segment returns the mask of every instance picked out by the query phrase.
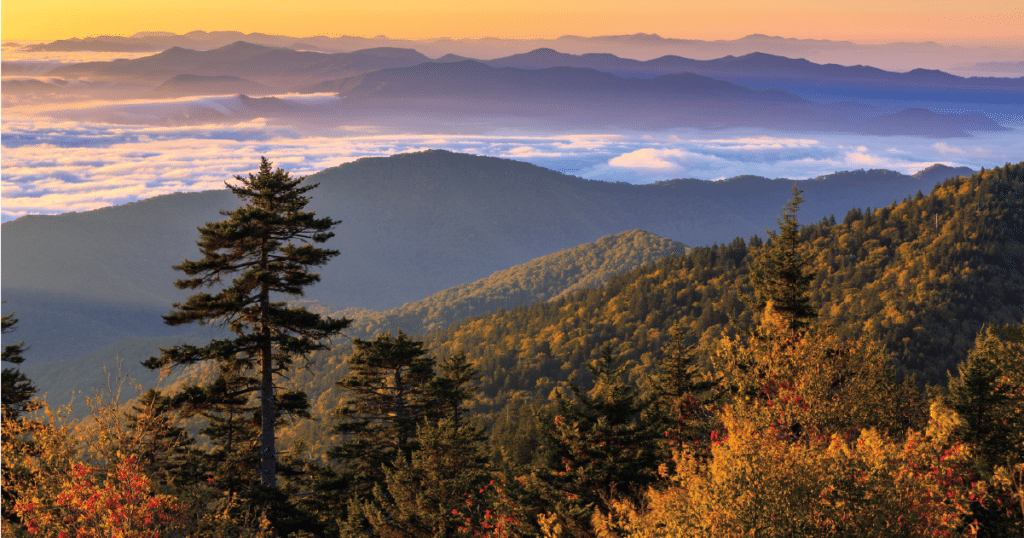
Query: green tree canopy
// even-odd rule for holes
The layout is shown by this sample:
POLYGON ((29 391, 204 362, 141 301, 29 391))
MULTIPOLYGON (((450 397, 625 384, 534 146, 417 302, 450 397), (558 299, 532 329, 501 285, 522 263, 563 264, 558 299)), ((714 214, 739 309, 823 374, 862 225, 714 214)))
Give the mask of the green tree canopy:
POLYGON ((590 519, 594 509, 607 510, 612 498, 637 496, 656 480, 658 465, 667 459, 666 448, 662 441, 665 430, 665 423, 655 404, 656 399, 643 397, 638 389, 627 381, 628 364, 612 355, 610 346, 605 346, 600 357, 587 365, 596 382, 594 388, 587 393, 574 383, 570 384, 571 394, 556 391, 555 415, 549 429, 545 448, 549 455, 548 469, 537 470, 537 477, 545 487, 553 511, 561 517, 572 535, 587 536, 592 534, 590 519))

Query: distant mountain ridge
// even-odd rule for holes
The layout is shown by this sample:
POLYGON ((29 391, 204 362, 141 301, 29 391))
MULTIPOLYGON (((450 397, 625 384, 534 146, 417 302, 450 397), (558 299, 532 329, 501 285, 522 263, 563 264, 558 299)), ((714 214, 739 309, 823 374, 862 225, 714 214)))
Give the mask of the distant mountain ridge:
POLYGON ((413 65, 431 60, 414 50, 389 47, 359 50, 347 53, 328 54, 310 51, 299 51, 283 47, 269 47, 243 41, 238 41, 219 48, 203 51, 174 47, 153 55, 134 59, 123 59, 106 62, 89 62, 60 66, 50 71, 51 76, 74 77, 111 77, 158 81, 183 75, 210 76, 232 76, 245 78, 280 89, 291 89, 307 85, 327 78, 347 76, 388 67, 413 65))
POLYGON ((901 74, 863 66, 826 65, 759 52, 704 61, 669 55, 643 62, 606 54, 571 55, 546 48, 484 62, 447 54, 436 61, 413 49, 382 47, 332 54, 237 41, 222 47, 204 51, 173 47, 150 57, 58 66, 47 73, 51 81, 72 80, 107 83, 68 89, 20 83, 4 99, 10 104, 51 94, 67 100, 97 92, 97 96, 150 98, 146 86, 163 95, 267 95, 286 92, 339 94, 342 103, 319 102, 313 114, 281 107, 265 110, 220 111, 202 104, 116 103, 56 110, 49 114, 64 120, 183 125, 208 122, 248 121, 260 116, 279 121, 329 125, 352 121, 405 128, 418 123, 452 125, 500 117, 508 121, 531 122, 542 116, 547 121, 593 127, 655 129, 679 127, 718 128, 749 127, 799 131, 963 137, 973 132, 1007 130, 990 117, 948 112, 945 106, 925 117, 913 111, 901 110, 892 102, 966 102, 997 106, 1016 104, 1024 90, 1024 79, 964 78, 939 71, 920 69, 901 74))
MULTIPOLYGON (((982 115, 938 114, 924 109, 925 116, 912 110, 886 115, 853 103, 820 104, 781 90, 756 90, 692 73, 662 75, 649 79, 623 78, 590 68, 554 67, 540 69, 496 68, 480 62, 467 60, 447 63, 424 63, 413 66, 388 68, 341 80, 336 90, 343 99, 339 107, 345 117, 377 116, 382 108, 392 114, 416 114, 448 121, 477 117, 544 117, 548 121, 570 121, 577 125, 599 126, 606 125, 634 128, 698 127, 703 128, 755 127, 795 131, 849 132, 886 135, 967 136, 974 131, 1002 131, 1008 129, 982 115)), ((318 84, 316 91, 324 91, 329 88, 318 84)))
POLYGON ((130 36, 101 36, 68 39, 28 46, 29 51, 159 51, 176 46, 208 50, 243 40, 267 46, 331 52, 344 52, 384 46, 416 49, 432 57, 454 54, 469 58, 498 58, 542 48, 550 48, 573 54, 610 53, 629 58, 649 59, 672 54, 701 59, 710 59, 730 55, 740 56, 754 52, 804 58, 815 62, 847 65, 866 64, 885 69, 906 71, 915 68, 948 69, 973 63, 1018 61, 1021 53, 1020 47, 979 47, 947 46, 932 42, 898 42, 883 44, 865 44, 842 41, 788 38, 755 34, 732 40, 704 40, 667 38, 654 34, 611 35, 588 37, 568 35, 550 39, 512 39, 500 38, 458 39, 442 38, 418 40, 391 39, 386 37, 338 36, 294 37, 256 33, 195 31, 180 35, 164 32, 143 32, 130 36))
POLYGON ((835 64, 818 64, 802 58, 792 58, 760 52, 754 52, 739 57, 730 55, 710 60, 698 60, 671 55, 645 61, 623 58, 607 53, 591 53, 579 55, 561 53, 552 49, 545 48, 483 62, 494 67, 513 67, 535 69, 554 67, 569 67, 590 68, 618 75, 648 78, 671 73, 688 72, 746 85, 751 82, 804 80, 820 85, 853 84, 866 85, 887 85, 974 89, 1003 89, 1018 90, 1024 87, 1024 78, 962 77, 941 71, 917 68, 907 72, 894 72, 864 65, 846 66, 835 64))

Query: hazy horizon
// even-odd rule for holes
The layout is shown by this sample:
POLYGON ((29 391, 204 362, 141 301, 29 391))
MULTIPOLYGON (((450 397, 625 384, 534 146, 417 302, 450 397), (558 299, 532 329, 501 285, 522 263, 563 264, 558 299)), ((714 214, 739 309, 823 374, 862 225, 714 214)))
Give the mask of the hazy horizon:
POLYGON ((613 0, 505 1, 484 5, 466 0, 446 0, 425 4, 408 0, 383 0, 369 7, 362 3, 314 1, 286 11, 235 0, 184 0, 174 3, 141 4, 119 0, 86 3, 69 0, 38 0, 31 3, 9 3, 2 12, 3 40, 31 39, 50 40, 93 35, 121 35, 144 31, 236 30, 289 35, 386 35, 393 38, 418 39, 446 36, 454 38, 547 38, 568 35, 594 36, 656 33, 665 37, 689 39, 734 39, 755 33, 806 39, 878 41, 897 37, 901 41, 978 41, 977 35, 1011 41, 1018 36, 1021 5, 1001 0, 981 0, 967 4, 953 0, 909 0, 896 4, 882 0, 825 4, 803 0, 782 0, 768 4, 746 0, 725 0, 711 4, 687 4, 659 0, 626 6, 613 0))

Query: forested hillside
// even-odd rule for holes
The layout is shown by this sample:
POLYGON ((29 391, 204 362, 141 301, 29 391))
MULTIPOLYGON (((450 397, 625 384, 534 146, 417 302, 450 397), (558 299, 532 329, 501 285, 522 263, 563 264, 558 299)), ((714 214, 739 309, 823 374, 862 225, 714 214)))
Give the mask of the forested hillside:
MULTIPOLYGON (((215 342, 200 356, 188 345, 164 353, 219 364, 189 371, 164 391, 147 393, 125 414, 111 407, 70 429, 53 417, 5 402, 5 515, 19 536, 76 531, 76 520, 96 527, 137 521, 140 529, 203 536, 1015 536, 1024 531, 1024 163, 948 179, 931 192, 880 208, 852 208, 845 216, 798 224, 801 193, 794 187, 776 231, 697 248, 612 276, 606 283, 562 294, 528 264, 476 289, 477 296, 499 299, 509 283, 537 285, 551 299, 462 320, 426 334, 421 341, 399 331, 354 339, 311 355, 308 367, 291 369, 279 381, 278 398, 293 414, 277 417, 280 487, 257 483, 261 444, 256 396, 224 389, 247 373, 243 358, 219 352, 226 347, 215 342), (95 509, 95 498, 127 515, 119 520, 95 509)), ((629 257, 678 246, 638 232, 606 239, 629 257)), ((566 257, 597 273, 617 257, 592 246, 561 254, 550 268, 571 266, 566 257)), ((548 272, 564 292, 584 281, 570 270, 548 272)), ((459 292, 439 295, 436 304, 462 305, 459 292)), ((430 306, 412 308, 443 324, 430 306)), ((3 350, 16 364, 20 347, 3 350)))
MULTIPOLYGON (((318 214, 342 220, 329 246, 342 252, 337 262, 323 267, 323 279, 306 297, 339 308, 392 309, 529 261, 609 235, 639 229, 689 245, 706 245, 760 232, 773 225, 779 207, 784 204, 794 181, 747 176, 721 181, 680 180, 659 185, 635 185, 586 180, 514 160, 438 151, 427 151, 381 158, 365 158, 309 176, 309 181, 320 184, 310 203, 318 214)), ((35 345, 26 352, 26 365, 78 358, 127 338, 181 335, 183 328, 171 329, 160 319, 171 303, 185 298, 172 284, 178 276, 171 266, 195 254, 196 227, 237 206, 226 190, 180 193, 93 211, 52 216, 29 216, 3 224, 4 313, 15 312, 22 321, 20 333, 35 345)), ((800 215, 807 220, 844 213, 851 207, 882 205, 934 186, 937 176, 964 172, 945 168, 909 176, 885 170, 852 171, 805 181, 807 203, 800 215)))
MULTIPOLYGON (((868 337, 885 343, 904 369, 926 382, 940 383, 964 356, 983 323, 1014 323, 1024 319, 1024 280, 1021 245, 1024 241, 1024 166, 1012 165, 964 177, 948 179, 927 196, 917 196, 883 208, 851 209, 839 222, 828 219, 801 227, 800 256, 809 257, 813 277, 809 294, 820 318, 844 338, 868 337)), ((689 255, 672 257, 613 278, 606 286, 582 291, 558 300, 462 322, 426 338, 429 346, 440 354, 464 351, 480 363, 483 393, 493 397, 522 390, 544 395, 554 383, 581 369, 603 343, 612 343, 615 353, 645 365, 660 350, 671 327, 679 327, 695 340, 714 340, 724 331, 733 332, 729 319, 748 329, 758 316, 744 306, 743 295, 751 293, 747 260, 763 246, 763 240, 753 235, 749 241, 739 237, 727 244, 695 248, 689 255)))
POLYGON ((332 315, 349 317, 354 320, 347 333, 354 337, 372 337, 381 332, 402 330, 410 335, 420 335, 445 328, 453 322, 467 318, 552 300, 578 290, 597 287, 613 277, 637 267, 653 263, 669 255, 683 255, 692 249, 680 243, 640 230, 635 230, 601 238, 595 242, 548 255, 494 274, 484 279, 445 290, 429 297, 386 312, 361 312, 357 310, 345 310, 332 315))
MULTIPOLYGON (((894 357, 901 376, 913 375, 920 384, 945 385, 947 372, 964 359, 983 324, 1017 324, 1024 318, 1024 288, 1020 244, 1024 243, 1024 165, 1014 165, 947 180, 929 194, 881 208, 853 208, 841 219, 827 219, 800 227, 800 256, 808 257, 812 277, 809 296, 821 322, 848 341, 863 337, 880 343, 894 357)), ((546 301, 477 316, 423 335, 427 348, 438 358, 464 353, 481 374, 474 409, 482 414, 501 411, 511 402, 544 402, 560 382, 587 382, 586 363, 598 357, 602 346, 611 345, 614 354, 632 365, 631 380, 643 384, 674 330, 706 345, 759 323, 759 314, 744 304, 751 291, 748 260, 764 247, 764 238, 735 239, 728 244, 697 247, 612 277, 605 285, 593 286, 546 301)), ((376 332, 405 330, 408 335, 475 304, 486 303, 482 297, 492 297, 491 307, 505 301, 501 292, 485 292, 478 303, 459 299, 469 289, 503 289, 502 281, 525 278, 531 264, 501 273, 501 278, 449 290, 423 301, 382 314, 357 315, 352 337, 372 338, 376 332)), ((347 342, 325 355, 313 371, 297 372, 288 386, 306 391, 319 422, 306 422, 285 437, 298 436, 314 449, 330 443, 326 430, 340 394, 332 384, 346 374, 347 342)), ((551 268, 564 267, 566 261, 556 255, 544 260, 551 268)), ((604 240, 628 246, 628 233, 604 240)), ((179 382, 192 382, 207 375, 197 371, 179 382)))

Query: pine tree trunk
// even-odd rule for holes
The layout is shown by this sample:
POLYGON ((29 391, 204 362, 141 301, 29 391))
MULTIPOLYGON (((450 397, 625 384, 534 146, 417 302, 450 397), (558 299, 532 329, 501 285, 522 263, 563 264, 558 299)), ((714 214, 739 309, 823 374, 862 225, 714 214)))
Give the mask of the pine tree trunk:
MULTIPOLYGON (((266 487, 276 488, 276 453, 275 430, 276 400, 274 391, 271 337, 269 323, 269 291, 265 282, 261 287, 260 303, 261 309, 261 361, 262 365, 261 396, 262 429, 261 434, 261 484, 266 487)), ((262 254, 261 266, 265 275, 268 265, 268 254, 265 248, 262 254)))

